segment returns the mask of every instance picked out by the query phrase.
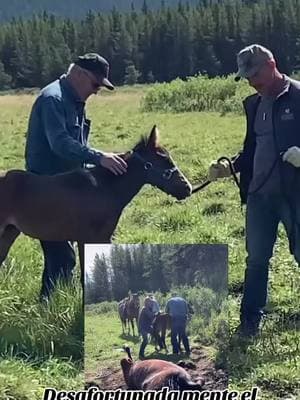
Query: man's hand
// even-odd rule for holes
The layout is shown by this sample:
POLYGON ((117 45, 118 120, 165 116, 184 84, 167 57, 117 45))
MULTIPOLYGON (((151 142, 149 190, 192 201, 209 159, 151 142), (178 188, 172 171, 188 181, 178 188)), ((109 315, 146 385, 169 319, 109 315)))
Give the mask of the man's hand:
POLYGON ((210 181, 214 181, 220 178, 230 177, 231 176, 231 172, 229 162, 225 160, 223 160, 219 162, 215 161, 212 162, 209 168, 208 175, 208 180, 210 181))
POLYGON ((300 148, 295 146, 294 146, 292 147, 291 147, 284 153, 282 158, 284 162, 285 161, 286 161, 293 165, 295 167, 299 168, 300 166, 300 148))
POLYGON ((101 166, 109 170, 116 175, 121 175, 127 171, 127 164, 119 155, 112 153, 104 153, 103 151, 100 161, 101 166))

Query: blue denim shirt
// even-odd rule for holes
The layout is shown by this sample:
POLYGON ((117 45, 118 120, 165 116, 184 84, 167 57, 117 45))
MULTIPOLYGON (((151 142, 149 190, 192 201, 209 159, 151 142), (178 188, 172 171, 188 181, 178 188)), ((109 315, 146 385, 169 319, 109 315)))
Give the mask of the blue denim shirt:
POLYGON ((84 163, 95 164, 100 164, 101 153, 88 148, 87 143, 90 127, 90 121, 86 119, 84 110, 85 104, 80 99, 75 91, 64 75, 59 79, 51 83, 42 89, 32 108, 29 123, 25 153, 26 169, 32 172, 40 174, 54 174, 68 171, 83 166, 84 163))
POLYGON ((189 310, 188 307, 188 303, 182 298, 178 296, 174 297, 169 300, 168 301, 166 305, 166 312, 175 318, 178 317, 183 318, 187 318, 189 310))

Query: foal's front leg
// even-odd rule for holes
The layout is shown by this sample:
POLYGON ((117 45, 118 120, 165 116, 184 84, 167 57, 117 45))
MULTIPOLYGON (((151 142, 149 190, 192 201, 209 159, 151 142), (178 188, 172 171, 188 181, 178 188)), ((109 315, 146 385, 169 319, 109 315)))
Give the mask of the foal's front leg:
POLYGON ((0 230, 0 267, 4 260, 5 260, 10 249, 12 245, 18 236, 19 236, 20 232, 15 226, 11 225, 7 225, 1 232, 1 227, 0 230))

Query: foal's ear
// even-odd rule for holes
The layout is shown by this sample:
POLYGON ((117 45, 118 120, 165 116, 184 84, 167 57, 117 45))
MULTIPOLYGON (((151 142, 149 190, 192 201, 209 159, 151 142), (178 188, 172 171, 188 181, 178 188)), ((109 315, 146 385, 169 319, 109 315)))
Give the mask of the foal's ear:
POLYGON ((149 136, 147 146, 153 148, 157 148, 159 143, 159 133, 158 128, 154 125, 149 136))

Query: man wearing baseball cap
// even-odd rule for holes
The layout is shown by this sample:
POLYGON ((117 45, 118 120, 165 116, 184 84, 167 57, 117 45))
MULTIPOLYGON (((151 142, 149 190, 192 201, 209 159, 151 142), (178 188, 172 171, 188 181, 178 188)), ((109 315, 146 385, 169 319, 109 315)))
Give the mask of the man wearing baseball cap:
MULTIPOLYGON (((243 103, 247 119, 247 131, 242 151, 233 160, 234 170, 240 173, 240 192, 242 203, 247 203, 246 222, 246 247, 247 253, 244 290, 240 313, 241 323, 239 328, 241 334, 248 336, 257 335, 267 297, 268 271, 269 261, 272 256, 274 244, 276 240, 279 222, 283 223, 288 237, 290 250, 300 265, 300 99, 300 82, 294 80, 279 72, 276 65, 276 60, 270 50, 258 44, 253 44, 241 50, 237 56, 238 71, 235 80, 245 78, 257 93, 246 98, 243 103)), ((209 179, 213 180, 231 175, 227 161, 220 164, 213 162, 209 169, 209 179)))
POLYGON ((74 64, 80 67, 85 70, 90 71, 96 78, 95 84, 95 88, 103 86, 110 90, 114 90, 114 86, 112 84, 108 79, 109 69, 109 65, 106 59, 95 53, 88 53, 78 57, 74 64))
MULTIPOLYGON (((42 89, 32 108, 29 122, 25 153, 26 169, 31 172, 42 175, 51 175, 68 171, 81 167, 85 164, 101 165, 116 175, 126 173, 127 164, 118 154, 104 152, 90 148, 87 144, 91 121, 86 118, 85 109, 85 102, 91 94, 96 94, 103 86, 112 91, 114 87, 108 78, 109 72, 109 63, 101 56, 95 53, 88 53, 82 56, 77 57, 69 67, 67 73, 62 76, 42 89)), ((53 242, 41 241, 44 257, 44 271, 42 281, 41 298, 48 298, 58 279, 69 280, 72 276, 72 271, 75 265, 75 255, 72 243, 66 242, 53 242)))

